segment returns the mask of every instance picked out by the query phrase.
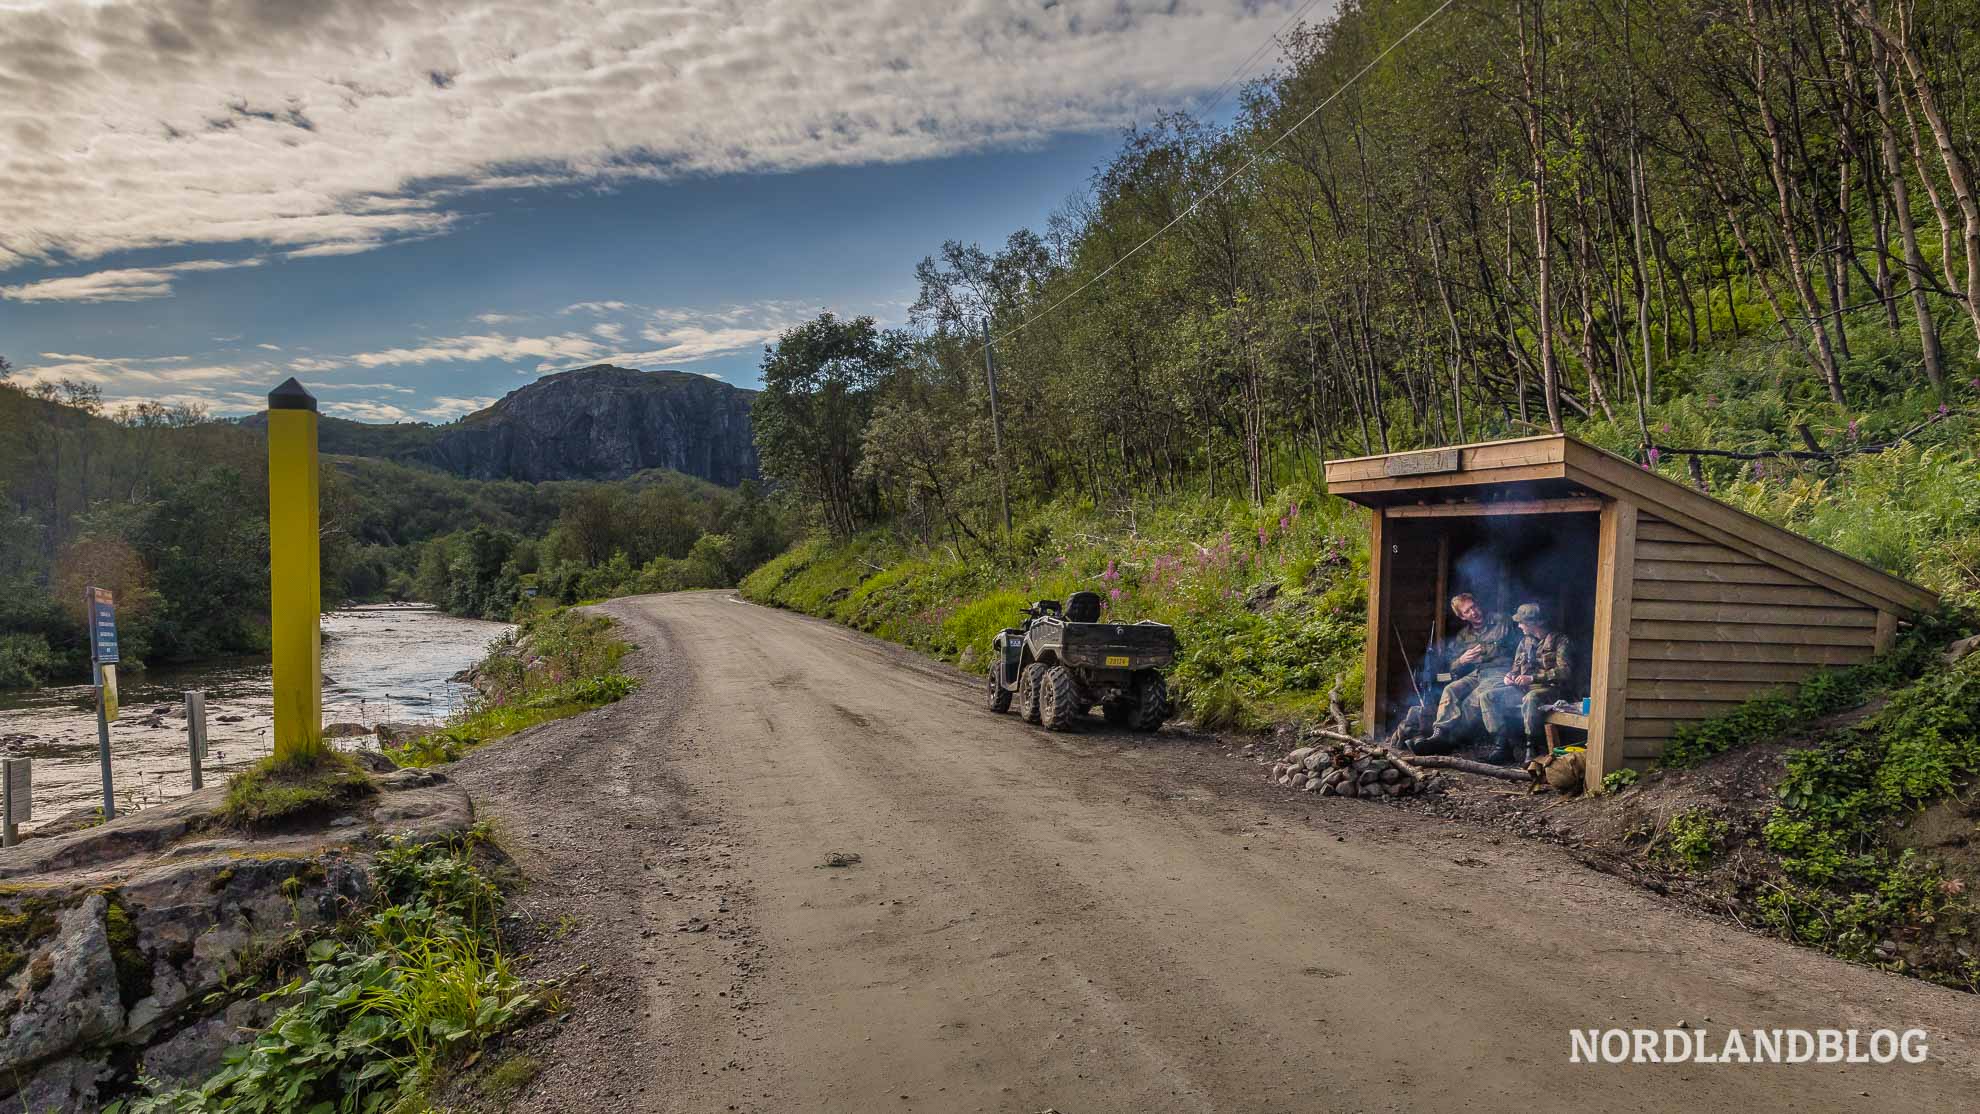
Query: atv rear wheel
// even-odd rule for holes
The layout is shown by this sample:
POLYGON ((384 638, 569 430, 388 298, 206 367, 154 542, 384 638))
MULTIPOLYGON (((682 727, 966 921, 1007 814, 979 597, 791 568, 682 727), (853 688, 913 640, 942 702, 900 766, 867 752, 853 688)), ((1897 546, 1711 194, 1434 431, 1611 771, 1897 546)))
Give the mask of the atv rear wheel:
POLYGON ((1017 698, 1018 715, 1026 722, 1036 724, 1041 722, 1039 690, 1042 677, 1046 668, 1042 663, 1032 663, 1021 670, 1017 698))
POLYGON ((1134 702, 1130 710, 1129 724, 1134 730, 1148 732, 1156 731, 1169 715, 1168 695, 1164 678, 1159 673, 1149 672, 1138 678, 1133 695, 1134 702))
POLYGON ((1070 730, 1083 708, 1078 704, 1077 687, 1070 669, 1062 665, 1054 665, 1045 671, 1039 682, 1039 701, 1041 722, 1048 730, 1059 731, 1070 730))
POLYGON ((986 687, 987 707, 992 713, 999 714, 1007 712, 1011 707, 1012 695, 1003 685, 1001 675, 1003 664, 999 663, 992 666, 987 678, 986 687))

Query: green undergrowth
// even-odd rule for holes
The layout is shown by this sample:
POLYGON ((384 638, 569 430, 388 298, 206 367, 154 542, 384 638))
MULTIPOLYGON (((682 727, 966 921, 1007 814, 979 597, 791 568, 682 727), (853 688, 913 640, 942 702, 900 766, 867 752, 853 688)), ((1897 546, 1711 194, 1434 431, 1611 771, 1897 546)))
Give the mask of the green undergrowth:
POLYGON ((1188 495, 1142 500, 1106 511, 1075 497, 1052 502, 1020 523, 1007 550, 995 555, 913 546, 879 530, 843 540, 809 539, 745 577, 741 591, 752 600, 835 620, 970 669, 984 671, 995 632, 1020 621, 1019 610, 1035 598, 1063 599, 1082 588, 1101 593, 1108 619, 1161 621, 1175 626, 1183 648, 1170 682, 1184 712, 1209 727, 1246 729, 1324 712, 1326 693, 1337 681, 1345 692, 1358 692, 1365 605, 1366 529, 1359 514, 1300 481, 1284 488, 1261 508, 1242 499, 1188 495))
MULTIPOLYGON (((1971 991, 1980 989, 1980 962, 1975 959, 1980 913, 1973 902, 1974 869, 1902 843, 1900 833, 1926 808, 1962 804, 1980 785, 1980 653, 1948 666, 1940 651, 1959 630, 1943 620, 1927 620, 1888 653, 1865 665, 1823 672, 1796 687, 1752 700, 1722 717, 1683 728, 1670 740, 1666 764, 1691 767, 1743 745, 1786 738, 1796 741, 1758 835, 1768 866, 1740 882, 1741 898, 1770 931, 1849 960, 1874 963, 1971 991), (1814 727, 1825 717, 1865 707, 1875 709, 1854 720, 1814 727)), ((1688 809, 1673 816, 1650 848, 1651 857, 1692 873, 1707 870, 1724 847, 1729 827, 1704 809, 1688 809)))
POLYGON ((1769 924, 1785 936, 1852 959, 1914 966, 1936 980, 1980 991, 1980 969, 1971 935, 1980 928, 1970 888, 1980 879, 1964 877, 1934 856, 1895 844, 1893 829, 1928 806, 1972 791, 1980 774, 1980 655, 1971 654, 1955 666, 1934 668, 1893 693, 1882 709, 1856 724, 1833 731, 1813 746, 1790 753, 1779 791, 1780 802, 1763 828, 1766 846, 1779 856, 1785 878, 1758 899, 1769 924))
POLYGON ((196 1087, 166 1088, 147 1081, 143 1092, 109 1104, 109 1114, 276 1114, 293 1111, 352 1114, 429 1110, 429 1097, 494 1039, 554 1004, 548 991, 521 978, 499 945, 496 928, 503 897, 476 855, 487 834, 480 828, 460 840, 422 843, 395 840, 377 854, 377 900, 367 915, 347 921, 336 933, 302 944, 296 974, 262 996, 281 1010, 249 1043, 228 1051, 223 1069, 196 1087))
POLYGON ((342 808, 376 791, 367 773, 350 756, 328 749, 301 761, 287 761, 271 756, 230 777, 225 800, 216 817, 230 827, 249 828, 342 808))
POLYGON ((1820 671, 1800 684, 1771 692, 1737 706, 1729 713, 1712 719, 1685 723, 1676 728, 1666 744, 1663 761, 1666 766, 1690 768, 1716 755, 1756 741, 1783 737, 1810 723, 1862 705, 1873 696, 1916 678, 1932 666, 1941 642, 1939 624, 1929 622, 1919 630, 1907 635, 1890 651, 1864 664, 1820 671))
POLYGON ((622 699, 636 688, 638 682, 617 668, 631 646, 614 636, 611 619, 567 608, 551 608, 525 614, 514 633, 496 642, 478 668, 481 695, 472 707, 437 730, 384 750, 401 767, 428 767, 455 761, 477 746, 552 720, 566 718, 622 699))

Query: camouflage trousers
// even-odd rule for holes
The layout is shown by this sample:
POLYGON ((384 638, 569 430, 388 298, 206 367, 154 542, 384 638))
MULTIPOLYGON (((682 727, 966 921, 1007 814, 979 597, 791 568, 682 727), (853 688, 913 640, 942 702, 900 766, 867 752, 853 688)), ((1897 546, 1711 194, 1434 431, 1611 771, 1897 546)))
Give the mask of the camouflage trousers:
POLYGON ((1503 686, 1503 670, 1486 666, 1447 684, 1441 696, 1432 729, 1451 736, 1467 735, 1475 730, 1484 707, 1503 686))
POLYGON ((1497 738, 1508 733, 1517 725, 1529 743, 1537 743, 1544 738, 1544 725, 1548 706, 1566 697, 1566 690, 1557 687, 1536 685, 1524 690, 1502 685, 1484 702, 1481 711, 1487 731, 1497 738))

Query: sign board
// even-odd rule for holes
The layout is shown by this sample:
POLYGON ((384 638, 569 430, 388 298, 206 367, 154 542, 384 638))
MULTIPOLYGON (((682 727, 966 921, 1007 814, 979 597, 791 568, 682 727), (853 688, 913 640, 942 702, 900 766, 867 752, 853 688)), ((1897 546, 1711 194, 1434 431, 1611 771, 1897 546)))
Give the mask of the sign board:
POLYGON ((1395 477, 1455 472, 1461 470, 1460 450, 1455 447, 1411 453, 1394 455, 1385 458, 1383 463, 1385 477, 1395 477))
POLYGON ((4 783, 3 799, 0 799, 0 813, 4 813, 4 822, 10 825, 24 823, 32 820, 31 797, 31 760, 25 757, 0 759, 0 782, 4 783))
POLYGON ((102 717, 105 722, 113 722, 118 718, 119 704, 116 667, 113 663, 101 665, 99 681, 102 695, 102 717))
POLYGON ((207 754, 207 728, 203 691, 190 691, 185 694, 185 701, 192 758, 196 761, 203 761, 207 754))
POLYGON ((120 660, 116 627, 113 594, 108 590, 89 586, 86 590, 87 619, 90 633, 92 661, 96 663, 114 663, 120 660))

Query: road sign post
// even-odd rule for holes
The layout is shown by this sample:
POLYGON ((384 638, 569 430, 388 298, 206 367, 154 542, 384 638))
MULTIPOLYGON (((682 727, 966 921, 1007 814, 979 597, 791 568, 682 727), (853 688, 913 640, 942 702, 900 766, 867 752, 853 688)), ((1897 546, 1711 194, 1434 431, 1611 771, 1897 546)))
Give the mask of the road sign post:
POLYGON ((0 842, 10 848, 19 842, 18 825, 32 820, 31 801, 31 760, 24 757, 0 759, 0 842))
POLYGON ((292 377, 269 394, 268 424, 271 579, 271 630, 274 698, 274 757, 278 763, 308 762, 322 753, 321 708, 318 414, 316 400, 292 377))
POLYGON ((207 733, 203 691, 190 691, 185 694, 185 706, 187 719, 191 788, 196 792, 203 788, 202 764, 206 754, 207 733))
POLYGON ((116 664, 120 659, 115 620, 114 595, 108 590, 92 586, 85 589, 85 602, 92 661, 92 678, 97 698, 99 753, 103 796, 102 813, 105 823, 115 817, 115 807, 109 729, 109 723, 117 717, 118 697, 116 683, 116 664))

